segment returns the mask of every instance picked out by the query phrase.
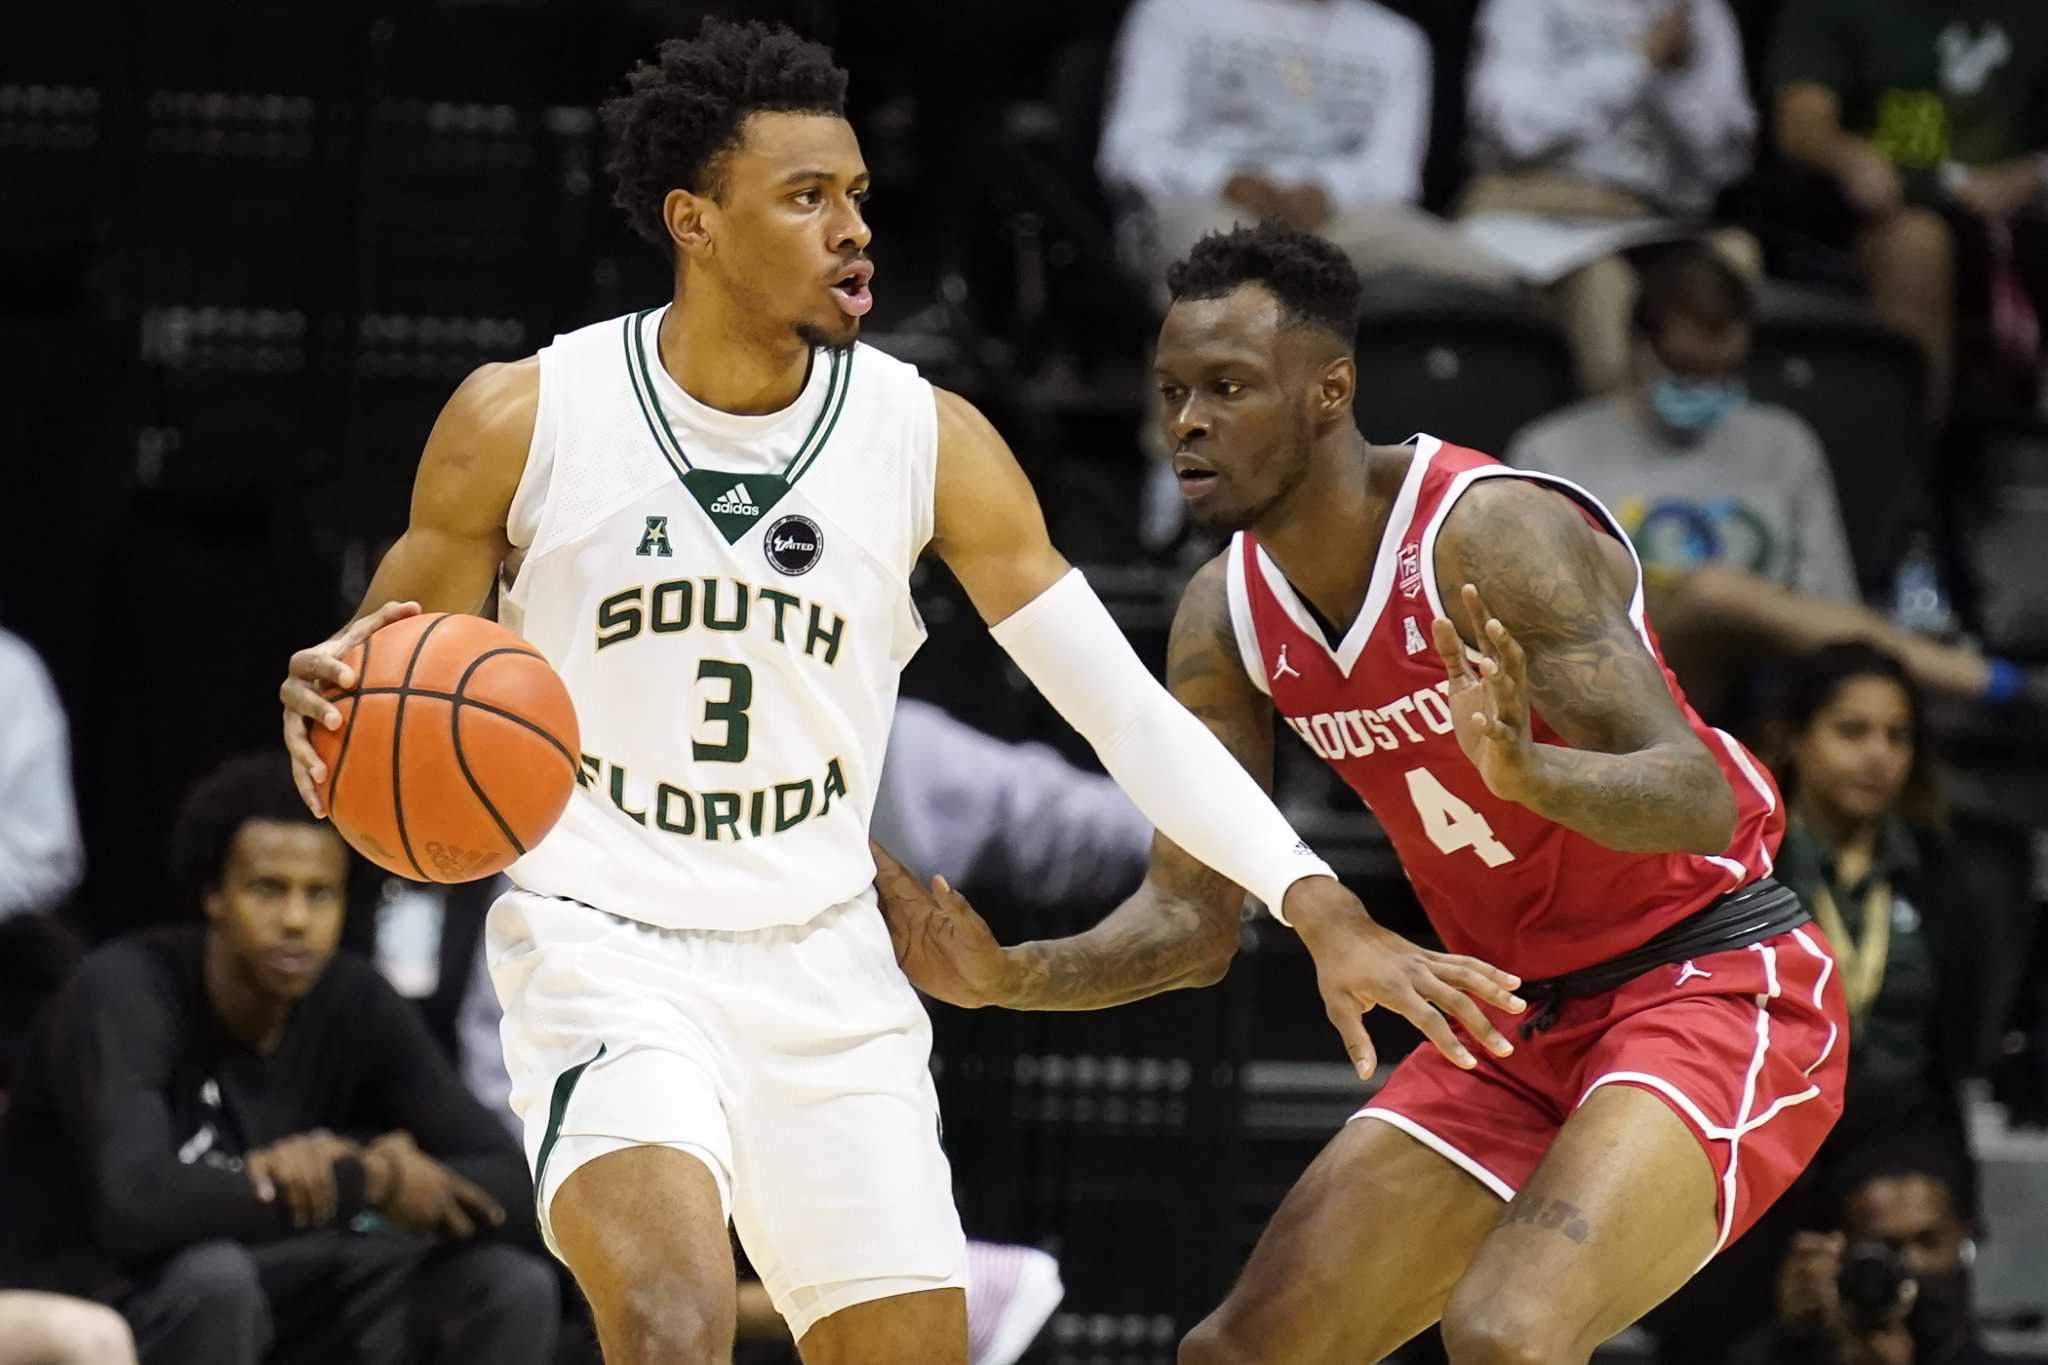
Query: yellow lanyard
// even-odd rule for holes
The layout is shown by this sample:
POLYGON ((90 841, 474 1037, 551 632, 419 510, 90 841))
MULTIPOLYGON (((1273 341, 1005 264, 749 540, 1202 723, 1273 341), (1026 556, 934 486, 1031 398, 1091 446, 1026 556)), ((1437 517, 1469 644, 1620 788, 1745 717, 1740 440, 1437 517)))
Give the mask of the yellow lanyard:
POLYGON ((1881 986, 1888 958, 1892 895, 1887 881, 1876 880, 1864 899, 1860 937, 1850 936, 1830 891, 1824 883, 1813 888, 1812 909, 1832 946, 1842 971, 1843 984, 1852 1025, 1861 1025, 1881 986))

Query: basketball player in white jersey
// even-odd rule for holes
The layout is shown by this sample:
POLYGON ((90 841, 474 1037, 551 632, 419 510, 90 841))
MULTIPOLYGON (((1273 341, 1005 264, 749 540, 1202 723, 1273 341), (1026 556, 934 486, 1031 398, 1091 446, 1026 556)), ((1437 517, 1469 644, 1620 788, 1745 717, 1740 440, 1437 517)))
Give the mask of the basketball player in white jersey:
POLYGON ((418 610, 477 611, 497 585, 501 617, 549 657, 577 702, 583 781, 557 828, 510 869, 516 887, 491 910, 487 940, 543 1232, 588 1296, 611 1365, 680 1365, 729 1360, 735 1295, 728 1218, 810 1364, 966 1361, 961 1239, 928 1071, 929 1026, 875 906, 867 825, 901 667, 923 638, 907 579, 926 547, 944 558, 1012 658, 1079 731, 1161 833, 1167 863, 1151 894, 1201 904, 1227 879, 1295 923, 1315 921, 1325 1003, 1352 1048, 1366 1047, 1358 1014, 1385 1003, 1461 1054, 1444 1016, 1481 1020, 1468 992, 1499 1003, 1514 981, 1472 960, 1424 953, 1383 934, 1293 833, 1249 774, 1144 669, 1081 576, 1051 547, 1033 492, 1001 439, 973 407, 855 339, 870 304, 865 165, 842 109, 846 77, 825 49, 764 25, 708 22, 695 40, 668 42, 606 108, 620 206, 675 264, 668 305, 566 334, 531 359, 481 368, 458 388, 427 439, 406 532, 379 565, 356 623, 294 658, 283 688, 285 738, 315 813, 324 776, 307 725, 339 723, 319 689, 351 683, 340 656, 375 627, 418 610))

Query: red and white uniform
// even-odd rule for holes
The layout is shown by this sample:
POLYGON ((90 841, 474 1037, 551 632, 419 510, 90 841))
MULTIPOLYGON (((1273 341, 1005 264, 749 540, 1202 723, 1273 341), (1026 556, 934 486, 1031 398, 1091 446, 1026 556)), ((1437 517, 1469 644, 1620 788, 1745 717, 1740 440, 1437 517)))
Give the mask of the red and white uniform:
MULTIPOLYGON (((1592 495, 1560 478, 1511 469, 1482 454, 1422 436, 1389 518, 1361 611, 1334 649, 1276 565, 1248 532, 1234 538, 1227 555, 1228 602, 1245 669, 1288 725, 1360 795, 1387 833, 1427 915, 1449 950, 1479 957, 1529 980, 1555 976, 1618 957, 1729 892, 1769 874, 1785 820, 1771 777, 1734 737, 1705 724, 1666 669, 1671 695, 1728 780, 1738 811, 1731 843, 1718 855, 1619 853, 1491 793, 1453 735, 1445 672, 1431 641, 1430 622, 1447 611, 1433 568, 1436 537, 1460 494, 1484 477, 1518 477, 1558 488, 1580 505, 1592 524, 1628 545, 1625 534, 1592 495)), ((1479 1070, 1464 1073, 1427 1046, 1414 1051, 1362 1115, 1393 1122, 1462 1166, 1506 1199, 1526 1179, 1564 1119, 1599 1084, 1635 1084, 1662 1096, 1701 1139, 1722 1178, 1721 1243, 1740 1233, 1793 1180, 1839 1114, 1848 1024, 1827 943, 1811 925, 1753 946, 1651 971, 1608 994, 1565 1001, 1554 1028, 1522 1040, 1504 1063, 1478 1048, 1479 1070)), ((1653 656, 1662 659, 1645 616, 1639 575, 1629 614, 1653 656)), ((1538 714, 1531 721, 1537 742, 1562 743, 1538 714)), ((1504 1033, 1519 1021, 1495 1017, 1504 1033)))

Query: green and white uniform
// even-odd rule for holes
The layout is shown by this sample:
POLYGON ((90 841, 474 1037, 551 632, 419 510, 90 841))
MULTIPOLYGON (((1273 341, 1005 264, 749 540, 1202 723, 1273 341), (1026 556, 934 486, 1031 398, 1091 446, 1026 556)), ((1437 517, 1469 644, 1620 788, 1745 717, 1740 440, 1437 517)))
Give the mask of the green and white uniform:
POLYGON ((661 309, 562 335, 540 352, 540 396, 531 453, 507 523, 513 547, 500 614, 560 672, 578 709, 583 773, 561 824, 509 871, 516 888, 492 909, 488 943, 516 1109, 524 1120, 544 1232, 553 1195, 576 1167, 626 1145, 665 1145, 698 1157, 710 1169, 756 1268, 795 1332, 855 1302, 959 1283, 964 1253, 928 1070, 930 1024, 897 964, 873 900, 867 830, 902 667, 924 638, 907 580, 932 531, 937 438, 934 392, 913 368, 867 347, 816 352, 799 399, 778 413, 738 417, 697 403, 664 370, 657 350, 661 309))

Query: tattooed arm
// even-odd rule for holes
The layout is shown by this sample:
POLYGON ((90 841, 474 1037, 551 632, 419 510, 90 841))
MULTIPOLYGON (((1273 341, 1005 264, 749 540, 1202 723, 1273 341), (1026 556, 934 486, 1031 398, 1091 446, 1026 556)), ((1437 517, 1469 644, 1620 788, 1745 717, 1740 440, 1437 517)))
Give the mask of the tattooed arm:
MULTIPOLYGON (((1223 976, 1236 950, 1244 891, 1156 833, 1145 881, 1133 895, 1091 930, 1069 938, 1025 943, 1012 949, 1017 1008, 1048 1010, 1092 1009, 1139 999, 1165 990, 1213 984, 1223 976)), ((1246 676, 1231 627, 1225 594, 1224 561, 1220 556, 1202 568, 1190 582, 1175 617, 1168 645, 1167 686, 1179 702, 1198 717, 1264 788, 1271 788, 1274 726, 1271 705, 1246 676)))
MULTIPOLYGON (((1209 985, 1222 977, 1236 949, 1244 891, 1161 835, 1155 834, 1147 877, 1138 891, 1092 929, 1073 937, 1002 948, 965 900, 939 880, 929 894, 884 851, 877 848, 878 888, 900 962, 915 985, 937 998, 968 1008, 991 1003, 1026 1010, 1081 1010, 1125 1003, 1171 989, 1209 985)), ((1262 785, 1270 785, 1273 725, 1269 704, 1244 675, 1228 621, 1221 558, 1199 571, 1184 595, 1169 644, 1168 683, 1177 699, 1203 721, 1262 785)))
MULTIPOLYGON (((929 893, 879 848, 877 885, 899 961, 914 985, 939 999, 969 1007, 991 1004, 1030 1010, 1094 1010, 1171 990, 1212 984, 1223 976, 1237 947, 1244 891, 1161 835, 1156 837, 1142 888, 1094 927, 1078 935, 1002 948, 965 900, 939 880, 929 893)), ((1475 1061, 1451 1029, 1452 1020, 1498 1056, 1512 1047, 1477 1007, 1475 998, 1516 1013, 1523 1004, 1511 995, 1519 979, 1475 959, 1425 951, 1378 926, 1349 893, 1331 882, 1327 894, 1303 895, 1314 879, 1303 879, 1287 892, 1289 915, 1316 963, 1318 989, 1327 1015, 1362 1077, 1372 1073, 1377 1057, 1359 1016, 1382 1005, 1410 1019, 1454 1064, 1469 1068, 1475 1061)), ((1274 725, 1271 704, 1246 676, 1229 618, 1224 583, 1225 562, 1220 556, 1197 573, 1185 593, 1169 641, 1167 686, 1264 788, 1271 785, 1274 725)))
POLYGON ((1452 678, 1452 704, 1461 745, 1495 793, 1608 847, 1624 851, 1721 853, 1733 835, 1736 803, 1725 777, 1672 698, 1663 672, 1629 617, 1636 568, 1624 547, 1592 527, 1566 496, 1523 480, 1480 480, 1459 500, 1444 523, 1433 557, 1452 620, 1435 622, 1437 648, 1452 678), (1569 747, 1532 742, 1528 727, 1533 708, 1569 747), (1484 654, 1476 673, 1466 661, 1468 644, 1484 654))

